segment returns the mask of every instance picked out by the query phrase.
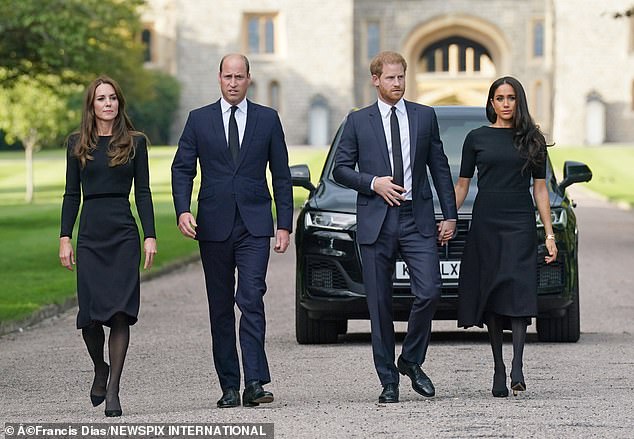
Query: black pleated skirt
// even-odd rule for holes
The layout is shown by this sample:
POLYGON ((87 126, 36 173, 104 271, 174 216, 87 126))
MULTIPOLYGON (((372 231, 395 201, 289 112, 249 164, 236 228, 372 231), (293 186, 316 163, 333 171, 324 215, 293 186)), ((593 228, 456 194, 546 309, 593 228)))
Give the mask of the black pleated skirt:
POLYGON ((483 326, 485 313, 490 312, 509 317, 524 317, 528 319, 537 315, 537 246, 535 212, 530 192, 478 192, 473 209, 473 218, 461 263, 459 283, 458 327, 483 326))
POLYGON ((110 326, 110 320, 117 313, 121 312, 127 315, 129 324, 136 324, 140 303, 140 282, 139 275, 140 253, 140 241, 138 228, 130 209, 130 203, 126 196, 84 199, 80 220, 76 254, 78 306, 77 328, 83 328, 96 323, 110 326))

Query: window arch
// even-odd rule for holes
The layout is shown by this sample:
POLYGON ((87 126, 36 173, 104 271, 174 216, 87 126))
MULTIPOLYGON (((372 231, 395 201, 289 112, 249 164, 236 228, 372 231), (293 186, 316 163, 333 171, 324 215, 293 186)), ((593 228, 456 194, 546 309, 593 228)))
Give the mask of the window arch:
POLYGON ((489 71, 491 63, 491 55, 486 47, 479 43, 470 39, 459 36, 452 36, 433 43, 426 47, 422 52, 419 59, 419 71, 426 73, 432 73, 449 72, 456 73, 460 72, 469 73, 489 71))

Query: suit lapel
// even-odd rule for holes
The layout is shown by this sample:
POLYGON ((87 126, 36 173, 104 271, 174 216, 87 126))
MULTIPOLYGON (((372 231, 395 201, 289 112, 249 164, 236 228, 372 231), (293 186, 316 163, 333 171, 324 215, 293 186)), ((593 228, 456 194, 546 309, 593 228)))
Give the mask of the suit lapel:
POLYGON ((211 133, 212 138, 216 139, 211 146, 213 149, 215 144, 220 150, 221 148, 220 155, 232 167, 234 166, 233 159, 229 150, 223 122, 220 102, 219 100, 211 106, 212 113, 211 116, 211 124, 213 128, 213 133, 211 133))
POLYGON ((257 105, 252 102, 248 100, 247 103, 247 117, 243 139, 240 146, 240 150, 238 158, 238 162, 235 167, 238 168, 244 158, 251 143, 251 139, 254 133, 258 118, 258 114, 259 116, 257 105))
POLYGON ((384 129, 380 111, 379 112, 378 104, 375 103, 371 108, 369 115, 370 123, 374 131, 379 147, 382 156, 384 160, 386 166, 391 176, 391 162, 388 153, 387 143, 384 129))
POLYGON ((405 100, 405 104, 408 116, 409 128, 410 150, 410 160, 412 171, 413 172, 415 162, 417 141, 418 123, 418 113, 416 107, 409 102, 405 100))

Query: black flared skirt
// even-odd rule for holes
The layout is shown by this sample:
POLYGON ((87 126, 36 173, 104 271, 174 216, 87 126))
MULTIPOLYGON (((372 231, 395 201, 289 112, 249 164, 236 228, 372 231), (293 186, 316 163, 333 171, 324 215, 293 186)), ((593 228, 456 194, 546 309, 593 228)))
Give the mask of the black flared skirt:
POLYGON ((524 317, 529 319, 537 315, 537 246, 535 212, 530 192, 479 192, 474 205, 473 218, 461 263, 459 283, 458 327, 483 326, 484 314, 489 312, 508 317, 524 317))
POLYGON ((84 200, 80 220, 76 254, 77 272, 77 289, 79 310, 77 317, 77 328, 83 328, 95 324, 103 324, 109 326, 111 318, 117 313, 121 312, 128 316, 129 325, 136 323, 140 304, 140 282, 139 275, 140 253, 140 241, 138 228, 131 212, 129 200, 124 197, 104 197, 84 200))

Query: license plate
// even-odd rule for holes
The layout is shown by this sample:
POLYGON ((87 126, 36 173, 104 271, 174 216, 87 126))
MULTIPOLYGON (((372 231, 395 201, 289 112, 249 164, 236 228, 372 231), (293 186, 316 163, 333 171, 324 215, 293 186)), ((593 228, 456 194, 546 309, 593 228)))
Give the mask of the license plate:
MULTIPOLYGON (((457 280, 459 277, 460 265, 460 261, 440 261, 440 271, 442 279, 453 280, 457 280)), ((395 274, 396 280, 408 280, 410 279, 408 267, 404 261, 396 261, 396 267, 395 274)))

